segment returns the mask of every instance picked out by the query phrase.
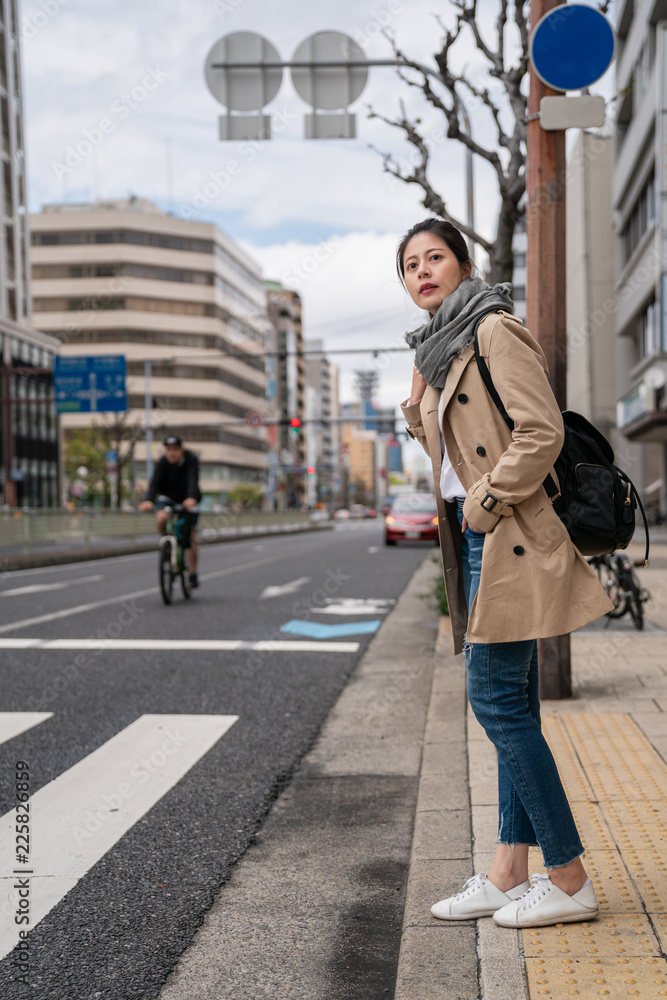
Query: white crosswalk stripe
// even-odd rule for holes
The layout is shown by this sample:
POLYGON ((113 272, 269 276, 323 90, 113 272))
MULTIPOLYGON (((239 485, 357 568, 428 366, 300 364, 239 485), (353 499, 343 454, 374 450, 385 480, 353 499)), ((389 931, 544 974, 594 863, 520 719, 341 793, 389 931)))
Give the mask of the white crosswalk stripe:
POLYGON ((0 712, 0 744, 7 742, 16 736, 38 725, 42 722, 52 717, 54 713, 46 712, 0 712))
POLYGON ((77 764, 37 791, 29 800, 30 838, 29 864, 17 862, 17 811, 13 809, 0 819, 0 957, 5 957, 19 941, 19 931, 31 929, 49 913, 77 883, 193 766, 237 722, 238 716, 218 715, 143 715, 77 764), (29 914, 29 924, 16 924, 16 912, 29 914))

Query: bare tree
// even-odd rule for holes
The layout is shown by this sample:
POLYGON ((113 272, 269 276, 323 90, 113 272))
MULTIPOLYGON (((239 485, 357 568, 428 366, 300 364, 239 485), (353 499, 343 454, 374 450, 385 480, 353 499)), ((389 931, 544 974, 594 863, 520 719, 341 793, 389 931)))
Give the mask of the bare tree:
POLYGON ((519 42, 516 59, 510 64, 506 53, 509 6, 508 0, 498 0, 499 7, 494 29, 495 47, 487 43, 480 30, 477 0, 450 0, 456 12, 455 26, 449 29, 436 17, 443 34, 439 50, 434 55, 434 68, 409 58, 390 33, 385 33, 394 50, 401 79, 408 85, 421 90, 427 102, 445 117, 447 138, 458 141, 474 154, 488 162, 495 172, 500 198, 500 205, 495 239, 490 240, 452 216, 442 195, 434 188, 429 175, 431 152, 419 118, 409 119, 404 102, 400 102, 400 117, 392 119, 370 109, 369 115, 403 131, 415 151, 410 167, 400 164, 391 153, 381 153, 385 171, 406 184, 417 184, 425 194, 421 203, 434 214, 453 223, 471 240, 479 244, 489 256, 488 281, 512 281, 513 265, 512 245, 515 228, 524 211, 521 201, 525 191, 527 100, 521 86, 528 71, 528 2, 516 0, 511 8, 511 16, 519 42), (451 51, 465 28, 471 32, 477 49, 487 61, 489 76, 501 84, 504 92, 492 95, 488 87, 478 87, 472 81, 470 71, 454 72, 451 63, 451 51), (463 95, 466 91, 485 106, 492 119, 497 142, 489 148, 473 138, 464 127, 463 95))

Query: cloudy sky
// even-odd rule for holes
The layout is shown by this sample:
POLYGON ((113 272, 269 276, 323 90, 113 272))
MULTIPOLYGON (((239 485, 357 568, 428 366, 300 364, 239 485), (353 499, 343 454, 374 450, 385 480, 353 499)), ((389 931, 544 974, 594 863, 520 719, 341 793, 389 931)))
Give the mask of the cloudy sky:
MULTIPOLYGON (((323 338, 329 349, 381 347, 399 343, 404 330, 418 325, 424 315, 409 303, 396 278, 393 253, 400 234, 425 215, 417 186, 406 186, 383 174, 380 156, 370 147, 392 152, 405 162, 410 149, 397 130, 367 116, 367 106, 393 117, 402 97, 411 111, 422 116, 424 133, 433 138, 433 180, 454 215, 464 215, 464 152, 457 143, 436 140, 441 121, 423 105, 416 90, 401 83, 393 69, 372 68, 365 91, 352 108, 357 117, 357 140, 303 141, 303 114, 310 109, 294 91, 287 70, 282 87, 267 109, 273 114, 275 138, 245 156, 240 144, 218 141, 218 116, 223 110, 206 87, 203 69, 208 52, 218 37, 239 31, 256 31, 268 38, 286 60, 307 36, 326 29, 350 34, 371 58, 388 58, 392 53, 379 28, 389 26, 407 53, 428 62, 441 33, 432 11, 448 7, 428 0, 196 0, 21 0, 22 40, 30 209, 38 212, 43 203, 140 195, 168 209, 168 153, 171 149, 172 211, 181 216, 214 221, 247 249, 268 278, 284 279, 303 294, 306 337, 323 338), (95 152, 75 164, 67 150, 87 135, 97 141, 95 152), (112 124, 105 133, 97 132, 102 119, 112 124), (232 176, 228 170, 231 160, 241 164, 232 176), (312 271, 314 250, 319 264, 312 271)), ((412 367, 407 352, 382 361, 379 400, 391 406, 407 394, 412 367)), ((493 174, 484 162, 477 164, 475 182, 478 225, 488 235, 493 235, 496 198, 493 174)), ((344 399, 353 398, 353 369, 373 363, 371 355, 331 355, 341 368, 344 399)), ((460 47, 459 62, 481 81, 484 64, 467 38, 460 47)), ((489 137, 485 111, 470 101, 476 134, 489 137)), ((492 24, 497 6, 495 0, 480 0, 483 23, 492 24)))

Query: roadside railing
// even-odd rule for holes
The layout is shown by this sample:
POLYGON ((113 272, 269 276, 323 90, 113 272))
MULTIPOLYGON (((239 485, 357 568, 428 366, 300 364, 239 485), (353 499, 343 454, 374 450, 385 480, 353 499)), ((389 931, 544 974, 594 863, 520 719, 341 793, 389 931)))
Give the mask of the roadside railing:
MULTIPOLYGON (((121 511, 90 509, 22 509, 0 510, 0 550, 19 549, 27 556, 36 548, 55 546, 69 549, 80 548, 87 549, 108 541, 123 540, 132 544, 155 535, 155 515, 135 511, 121 511)), ((229 536, 249 534, 262 534, 280 531, 322 527, 329 520, 327 511, 302 512, 291 510, 281 511, 227 510, 201 513, 197 529, 201 541, 207 543, 229 536)))

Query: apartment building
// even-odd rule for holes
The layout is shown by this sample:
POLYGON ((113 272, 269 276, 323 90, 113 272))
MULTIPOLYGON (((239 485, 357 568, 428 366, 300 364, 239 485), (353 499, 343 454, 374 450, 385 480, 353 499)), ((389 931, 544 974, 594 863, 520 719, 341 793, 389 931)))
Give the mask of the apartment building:
POLYGON ((339 409, 337 368, 326 356, 322 340, 308 340, 305 369, 306 375, 306 418, 307 422, 306 457, 307 467, 315 471, 308 476, 307 486, 308 490, 307 501, 311 506, 318 502, 329 503, 333 501, 340 477, 340 424, 332 419, 338 417, 339 409))
POLYGON ((667 222, 667 4, 664 0, 620 0, 616 10, 617 47, 615 92, 621 95, 617 103, 612 196, 615 234, 615 300, 613 304, 617 339, 617 424, 622 435, 619 462, 629 471, 645 499, 667 512, 667 261, 664 251, 667 222))
POLYGON ((309 425, 290 426, 290 421, 304 421, 306 401, 306 369, 305 365, 301 298, 297 292, 286 288, 278 281, 267 281, 265 285, 270 326, 270 332, 267 341, 267 387, 271 414, 277 423, 269 429, 271 473, 270 503, 278 509, 296 507, 306 502, 306 441, 309 425))
MULTIPOLYGON (((47 205, 30 219, 33 317, 38 328, 61 341, 64 356, 120 354, 127 358, 129 412, 125 422, 137 432, 134 467, 138 493, 146 482, 146 413, 148 404, 154 440, 152 459, 162 454, 161 440, 167 432, 179 434, 200 459, 202 489, 209 502, 224 502, 230 489, 239 482, 266 482, 268 442, 261 418, 266 414, 264 345, 268 326, 265 293, 260 268, 229 236, 210 223, 186 221, 164 213, 148 200, 133 198, 90 203, 47 205)), ((61 416, 65 435, 104 417, 74 413, 61 416)))
POLYGON ((29 253, 26 196, 25 157, 19 39, 20 31, 16 4, 10 0, 0 0, 0 426, 0 506, 58 506, 58 441, 57 420, 52 399, 52 378, 53 360, 59 349, 58 342, 31 329, 29 253))

